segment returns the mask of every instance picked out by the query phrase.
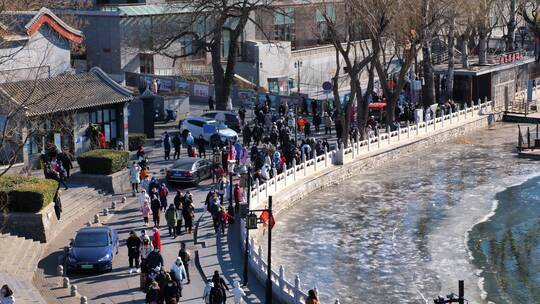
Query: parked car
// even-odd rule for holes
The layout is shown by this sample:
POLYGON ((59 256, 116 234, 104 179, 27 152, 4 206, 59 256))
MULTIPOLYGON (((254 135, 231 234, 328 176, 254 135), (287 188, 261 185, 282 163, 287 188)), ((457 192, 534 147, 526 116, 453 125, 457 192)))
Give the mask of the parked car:
POLYGON ((117 232, 109 227, 92 227, 80 229, 77 233, 71 244, 67 260, 67 271, 87 270, 106 271, 111 271, 114 258, 118 253, 119 247, 119 241, 117 232))
POLYGON ((233 130, 229 128, 225 125, 214 120, 205 117, 195 116, 189 116, 180 122, 179 127, 180 131, 185 139, 189 131, 196 140, 202 134, 205 141, 210 142, 210 138, 212 135, 212 133, 207 133, 203 132, 206 126, 210 126, 215 129, 219 133, 221 141, 224 142, 230 141, 235 142, 238 138, 238 134, 233 130))
POLYGON ((236 132, 240 132, 241 128, 240 118, 239 117, 236 113, 229 111, 209 111, 204 113, 202 116, 205 117, 219 121, 224 120, 225 124, 230 128, 236 131, 236 132))
POLYGON ((171 168, 166 170, 166 178, 168 182, 191 183, 197 185, 204 179, 211 178, 212 174, 213 165, 211 161, 205 159, 197 158, 181 158, 174 163, 171 168))

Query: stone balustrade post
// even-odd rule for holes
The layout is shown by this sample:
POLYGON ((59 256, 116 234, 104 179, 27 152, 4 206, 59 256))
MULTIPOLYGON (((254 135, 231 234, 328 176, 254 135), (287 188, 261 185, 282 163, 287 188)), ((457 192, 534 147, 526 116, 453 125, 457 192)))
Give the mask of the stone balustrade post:
POLYGON ((380 148, 381 144, 381 135, 379 129, 378 132, 377 137, 378 135, 377 142, 378 148, 380 148))
POLYGON ((328 168, 328 159, 329 157, 328 153, 328 149, 325 145, 324 150, 325 169, 327 166, 328 168))
POLYGON ((280 264, 279 271, 279 285, 281 290, 283 291, 284 289, 286 279, 285 278, 285 274, 284 267, 281 265, 280 264))
POLYGON ((277 169, 275 168, 273 168, 274 184, 274 192, 275 194, 278 190, 278 178, 277 169))
POLYGON ((410 136, 410 123, 408 119, 406 123, 407 133, 407 137, 409 140, 410 136))
POLYGON ((77 285, 71 285, 70 291, 70 295, 73 297, 76 297, 78 294, 78 289, 77 285))
POLYGON ((441 128, 444 128, 444 122, 445 118, 444 111, 442 116, 441 123, 441 128))
POLYGON ((70 280, 68 277, 64 277, 63 280, 63 288, 65 288, 69 289, 71 287, 70 280))
POLYGON ((267 198, 269 194, 268 192, 269 184, 268 180, 265 180, 265 198, 267 198))
POLYGON ((83 304, 87 304, 88 302, 88 300, 86 296, 82 296, 80 299, 80 303, 83 304))
POLYGON ((250 241, 249 252, 250 250, 249 255, 251 260, 255 259, 254 258, 255 248, 255 244, 254 239, 255 238, 251 237, 249 243, 250 241))
POLYGON ((428 132, 429 122, 427 119, 425 122, 425 132, 427 135, 428 132))
POLYGON ((464 103, 464 118, 467 119, 467 103, 464 103))
POLYGON ((371 138, 368 133, 367 140, 367 151, 369 152, 371 148, 371 138))
POLYGON ((64 274, 64 267, 62 265, 58 265, 57 270, 57 275, 59 276, 63 276, 64 274))
POLYGON ((104 216, 108 216, 109 214, 109 209, 108 208, 104 208, 103 211, 102 210, 104 216))
POLYGON ((296 169, 297 167, 296 160, 294 157, 292 161, 293 175, 293 181, 296 181, 296 169))
POLYGON ((288 171, 287 171, 288 169, 286 164, 287 163, 283 164, 283 168, 284 168, 283 172, 284 176, 284 185, 287 186, 287 175, 288 171))
POLYGON ((314 172, 317 172, 317 164, 318 156, 315 150, 315 156, 313 160, 314 160, 314 172))
POLYGON ((433 120, 433 129, 436 130, 436 117, 434 117, 433 120))
POLYGON ((306 156, 307 155, 303 154, 302 157, 303 174, 304 178, 307 174, 307 171, 306 156))
POLYGON ((386 129, 386 131, 388 143, 390 146, 391 140, 391 130, 389 126, 387 124, 386 129))
POLYGON ((420 126, 418 121, 416 121, 416 136, 420 135, 419 134, 419 126, 420 126))
POLYGON ((260 203, 260 183, 258 178, 256 181, 256 189, 255 193, 256 191, 257 201, 257 205, 261 204, 260 203))
POLYGON ((99 214, 95 214, 94 217, 94 223, 96 224, 100 222, 100 218, 99 214))
POLYGON ((111 205, 111 209, 114 210, 115 210, 117 206, 115 201, 112 201, 111 205))
POLYGON ((295 276, 293 295, 294 293, 294 303, 297 304, 301 304, 301 291, 300 280, 298 275, 295 276))
POLYGON ((449 112, 450 114, 449 119, 449 123, 452 124, 452 120, 453 112, 451 107, 450 106, 449 112))
POLYGON ((351 146, 352 148, 352 153, 351 151, 352 155, 352 159, 354 160, 356 155, 356 147, 354 141, 351 146))
POLYGON ((125 196, 123 198, 122 196, 121 202, 122 204, 126 203, 127 199, 125 196))
POLYGON ((263 250, 261 245, 259 245, 258 250, 258 257, 257 261, 258 269, 260 270, 262 269, 264 273, 263 260, 263 250))
POLYGON ((398 134, 397 138, 398 142, 401 140, 401 127, 399 123, 398 126, 397 130, 398 134))

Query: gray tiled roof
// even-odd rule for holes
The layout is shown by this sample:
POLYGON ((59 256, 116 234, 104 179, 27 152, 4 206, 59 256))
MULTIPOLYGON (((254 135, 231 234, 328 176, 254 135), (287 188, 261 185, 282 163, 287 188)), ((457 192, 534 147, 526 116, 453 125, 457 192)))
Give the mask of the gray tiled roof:
POLYGON ((90 108, 98 106, 128 102, 133 99, 132 93, 115 82, 100 69, 94 67, 87 73, 71 75, 62 75, 48 79, 30 80, 0 84, 0 97, 6 100, 10 100, 26 107, 28 116, 34 116, 65 111, 72 111, 90 108))

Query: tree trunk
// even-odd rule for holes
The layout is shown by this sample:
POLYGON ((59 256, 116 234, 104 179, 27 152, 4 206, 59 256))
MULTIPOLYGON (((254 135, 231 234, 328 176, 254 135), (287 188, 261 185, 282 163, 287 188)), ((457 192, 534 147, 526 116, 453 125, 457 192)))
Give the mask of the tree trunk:
POLYGON ((487 64, 487 34, 484 29, 480 29, 478 33, 479 40, 478 41, 478 53, 479 63, 480 65, 487 64))
POLYGON ((374 85, 374 67, 372 63, 368 69, 368 84, 363 96, 358 103, 358 125, 360 133, 362 140, 366 139, 367 135, 365 131, 365 127, 368 119, 369 111, 369 96, 373 93, 374 85))
POLYGON ((453 99, 454 77, 454 66, 455 50, 454 52, 455 44, 455 18, 452 16, 449 23, 450 24, 449 28, 448 39, 448 66, 446 78, 446 83, 445 100, 447 101, 453 99))
POLYGON ((506 49, 507 52, 511 52, 515 50, 515 45, 516 23, 516 16, 517 12, 516 7, 516 1, 518 0, 510 0, 510 4, 509 19, 507 25, 506 49))
POLYGON ((434 76, 430 43, 429 41, 425 43, 423 47, 422 46, 423 59, 422 63, 423 75, 425 83, 423 87, 423 102, 424 106, 429 106, 435 103, 434 80, 434 76))
POLYGON ((463 36, 462 43, 462 64, 462 68, 467 69, 469 69, 469 63, 468 44, 468 38, 467 36, 463 36))

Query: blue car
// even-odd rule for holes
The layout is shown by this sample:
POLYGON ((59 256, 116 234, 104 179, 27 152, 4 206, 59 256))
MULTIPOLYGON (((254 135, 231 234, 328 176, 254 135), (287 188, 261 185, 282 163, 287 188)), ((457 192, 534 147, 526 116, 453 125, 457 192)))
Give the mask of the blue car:
POLYGON ((71 244, 67 260, 67 271, 87 270, 104 271, 111 271, 114 258, 118 253, 119 247, 119 241, 117 232, 109 227, 91 227, 80 229, 71 244))

